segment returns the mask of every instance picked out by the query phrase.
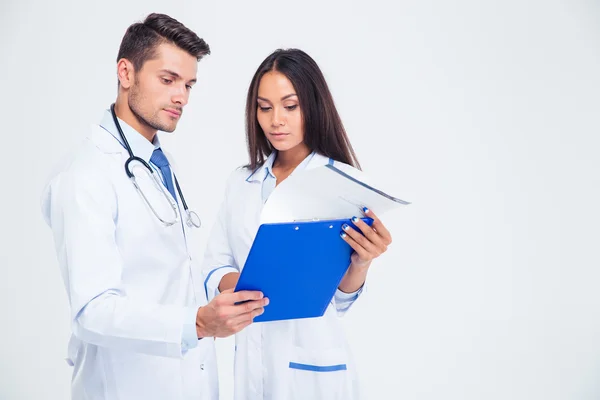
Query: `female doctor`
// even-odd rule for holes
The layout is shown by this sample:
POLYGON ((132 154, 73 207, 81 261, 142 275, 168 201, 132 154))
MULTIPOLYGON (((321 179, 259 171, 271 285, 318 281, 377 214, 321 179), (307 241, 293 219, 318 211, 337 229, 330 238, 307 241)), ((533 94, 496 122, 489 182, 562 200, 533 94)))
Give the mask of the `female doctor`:
MULTIPOLYGON (((356 177, 360 174, 358 162, 346 134, 323 75, 314 60, 300 49, 276 50, 264 60, 253 77, 248 93, 246 109, 247 138, 250 164, 234 172, 228 180, 225 198, 208 243, 203 266, 206 293, 209 299, 235 286, 257 231, 263 205, 275 187, 295 171, 317 167, 334 161, 336 167, 356 177)), ((371 261, 384 252, 391 241, 390 233, 371 210, 364 209, 364 215, 374 219, 372 229, 359 218, 355 223, 363 234, 348 227, 339 234, 354 250, 349 267, 324 315, 318 318, 279 321, 250 325, 236 335, 236 346, 234 376, 236 400, 249 399, 358 399, 359 395, 356 375, 339 318, 345 313, 361 293, 371 261)))

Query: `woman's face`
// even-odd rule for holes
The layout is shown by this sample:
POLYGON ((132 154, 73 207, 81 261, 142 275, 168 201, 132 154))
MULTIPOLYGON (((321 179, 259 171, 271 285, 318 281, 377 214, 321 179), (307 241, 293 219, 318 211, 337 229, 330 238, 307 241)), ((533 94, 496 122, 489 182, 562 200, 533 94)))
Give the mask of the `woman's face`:
POLYGON ((289 150, 294 148, 303 142, 304 138, 304 132, 302 112, 300 108, 299 101, 294 88, 292 84, 286 76, 279 72, 275 71, 270 71, 261 78, 258 89, 257 105, 257 118, 258 122, 272 146, 277 150, 281 152, 289 150))

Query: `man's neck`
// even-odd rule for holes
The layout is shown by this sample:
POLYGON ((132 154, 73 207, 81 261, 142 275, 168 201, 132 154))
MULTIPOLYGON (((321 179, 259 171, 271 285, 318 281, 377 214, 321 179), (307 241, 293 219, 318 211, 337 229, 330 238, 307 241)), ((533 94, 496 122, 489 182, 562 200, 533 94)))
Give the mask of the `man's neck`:
POLYGON ((131 110, 128 104, 123 100, 118 98, 115 104, 115 112, 118 118, 122 120, 139 133, 145 138, 152 143, 157 132, 157 130, 152 128, 139 119, 131 110))

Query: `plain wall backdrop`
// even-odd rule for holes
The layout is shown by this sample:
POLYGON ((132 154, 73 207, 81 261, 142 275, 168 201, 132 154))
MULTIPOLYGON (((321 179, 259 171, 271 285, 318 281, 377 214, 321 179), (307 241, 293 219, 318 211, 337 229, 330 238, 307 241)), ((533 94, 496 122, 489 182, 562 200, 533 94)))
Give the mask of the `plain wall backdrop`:
MULTIPOLYGON (((193 29, 211 45, 212 54, 199 63, 198 81, 175 135, 162 135, 163 145, 177 157, 185 199, 202 217, 204 225, 190 241, 199 262, 224 191, 224 180, 236 166, 247 162, 243 119, 246 92, 253 73, 264 58, 278 47, 300 47, 314 57, 324 72, 352 142, 366 173, 384 182, 391 194, 414 203, 383 218, 395 238, 388 252, 371 266, 369 289, 344 320, 368 399, 454 400, 567 400, 600 398, 600 117, 600 3, 590 0, 468 1, 419 0, 354 2, 312 1, 280 2, 131 1, 3 0, 0 6, 0 81, 3 219, 0 279, 0 399, 68 399, 71 370, 64 361, 69 333, 69 311, 49 228, 44 224, 39 207, 40 194, 52 166, 87 134, 116 96, 116 54, 126 27, 153 12, 166 12, 193 29)), ((232 399, 233 338, 217 341, 222 399, 232 399)))

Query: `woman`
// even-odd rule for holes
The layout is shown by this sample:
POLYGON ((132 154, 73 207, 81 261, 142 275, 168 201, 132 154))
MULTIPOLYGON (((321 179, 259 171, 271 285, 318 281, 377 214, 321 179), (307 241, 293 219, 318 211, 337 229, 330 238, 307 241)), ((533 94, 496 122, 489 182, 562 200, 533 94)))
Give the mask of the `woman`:
MULTIPOLYGON (((232 174, 227 184, 226 195, 208 243, 204 262, 205 288, 209 300, 219 293, 234 288, 257 231, 263 205, 275 187, 294 172, 327 164, 331 158, 336 167, 353 176, 360 174, 358 162, 346 134, 323 75, 314 60, 300 49, 276 50, 262 62, 253 78, 248 93, 246 109, 247 138, 250 163, 232 174)), ((252 324, 236 335, 235 376, 235 399, 355 399, 359 397, 356 375, 339 319, 360 295, 372 260, 385 251, 392 240, 389 232, 372 211, 364 209, 365 215, 374 219, 373 229, 359 219, 355 223, 365 236, 349 227, 339 235, 354 249, 349 268, 323 317, 252 324)))

